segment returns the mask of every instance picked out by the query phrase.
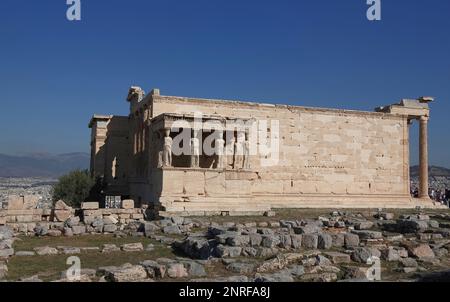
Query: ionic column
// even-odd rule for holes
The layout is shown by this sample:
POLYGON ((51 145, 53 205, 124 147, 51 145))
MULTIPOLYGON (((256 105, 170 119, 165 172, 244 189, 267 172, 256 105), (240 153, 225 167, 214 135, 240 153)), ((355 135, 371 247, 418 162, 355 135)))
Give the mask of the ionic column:
POLYGON ((419 141, 419 198, 429 198, 428 191, 429 184, 428 181, 428 143, 427 132, 428 117, 424 116, 420 117, 419 141))

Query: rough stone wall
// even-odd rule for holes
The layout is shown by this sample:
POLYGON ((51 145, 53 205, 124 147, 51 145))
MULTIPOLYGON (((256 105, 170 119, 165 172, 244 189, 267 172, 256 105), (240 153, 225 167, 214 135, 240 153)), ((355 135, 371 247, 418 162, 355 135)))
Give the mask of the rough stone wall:
POLYGON ((90 125, 91 129, 91 153, 90 168, 91 172, 94 177, 103 177, 105 169, 105 153, 104 149, 105 141, 107 137, 107 127, 108 121, 96 121, 90 125))
POLYGON ((0 225, 13 224, 29 223, 34 222, 39 222, 45 220, 49 220, 51 215, 51 210, 45 209, 38 209, 37 206, 39 198, 34 195, 28 195, 22 196, 10 195, 8 197, 5 209, 0 209, 0 225))
POLYGON ((115 116, 105 120, 99 120, 92 124, 91 161, 91 171, 95 177, 103 177, 108 186, 109 194, 112 195, 120 191, 125 196, 128 191, 128 181, 130 170, 130 150, 129 127, 128 117, 115 116))
POLYGON ((64 233, 66 228, 70 228, 76 225, 78 227, 80 220, 83 224, 79 227, 84 228, 82 232, 110 232, 117 230, 119 225, 127 225, 131 223, 140 222, 144 221, 146 208, 135 208, 134 200, 123 200, 120 208, 105 209, 99 207, 99 202, 83 202, 80 209, 74 209, 68 206, 62 201, 57 201, 52 209, 37 209, 32 207, 33 196, 10 196, 9 200, 11 208, 4 209, 0 210, 0 226, 7 225, 15 231, 26 234, 37 234, 36 227, 40 226, 39 231, 43 228, 47 230, 56 229, 64 233), (110 225, 104 231, 103 227, 104 225, 110 225), (115 225, 115 227, 110 226, 115 225))

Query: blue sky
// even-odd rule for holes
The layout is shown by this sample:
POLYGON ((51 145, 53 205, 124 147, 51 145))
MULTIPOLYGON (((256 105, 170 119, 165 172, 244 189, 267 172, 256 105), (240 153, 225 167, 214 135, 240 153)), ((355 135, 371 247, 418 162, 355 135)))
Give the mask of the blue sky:
MULTIPOLYGON (((78 22, 66 21, 66 0, 1 0, 0 5, 0 153, 14 154, 36 152, 62 153, 89 150, 89 131, 87 125, 92 113, 127 114, 128 106, 125 100, 128 87, 134 83, 147 90, 160 87, 162 94, 248 100, 309 106, 370 110, 377 106, 395 102, 402 98, 413 98, 425 95, 435 96, 430 124, 430 163, 450 167, 449 113, 450 109, 450 0, 382 0, 382 21, 370 23, 366 18, 366 0, 188 0, 127 0, 82 0, 82 20, 78 22)), ((413 126, 411 136, 411 161, 417 162, 417 126, 413 126)))

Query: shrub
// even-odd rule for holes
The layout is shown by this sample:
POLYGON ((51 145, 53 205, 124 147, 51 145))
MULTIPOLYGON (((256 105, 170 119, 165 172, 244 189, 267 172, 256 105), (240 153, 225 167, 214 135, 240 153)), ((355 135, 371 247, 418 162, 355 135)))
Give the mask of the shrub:
POLYGON ((91 195, 93 190, 96 185, 95 179, 90 176, 88 170, 75 170, 65 175, 60 177, 58 182, 53 188, 53 192, 52 197, 54 202, 62 200, 70 206, 78 208, 81 204, 83 202, 91 195))

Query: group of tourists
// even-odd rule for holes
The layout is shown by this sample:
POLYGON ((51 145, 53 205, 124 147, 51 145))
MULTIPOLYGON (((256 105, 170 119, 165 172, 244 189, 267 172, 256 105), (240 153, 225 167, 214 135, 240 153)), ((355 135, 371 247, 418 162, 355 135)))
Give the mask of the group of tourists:
MULTIPOLYGON (((450 189, 439 189, 429 188, 428 194, 431 199, 447 206, 448 207, 450 207, 450 189)), ((419 195, 419 191, 417 187, 415 188, 411 188, 411 195, 417 199, 419 195)))

